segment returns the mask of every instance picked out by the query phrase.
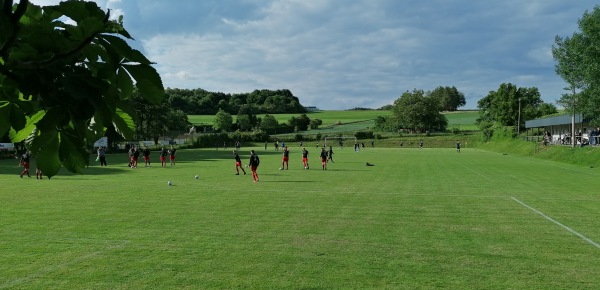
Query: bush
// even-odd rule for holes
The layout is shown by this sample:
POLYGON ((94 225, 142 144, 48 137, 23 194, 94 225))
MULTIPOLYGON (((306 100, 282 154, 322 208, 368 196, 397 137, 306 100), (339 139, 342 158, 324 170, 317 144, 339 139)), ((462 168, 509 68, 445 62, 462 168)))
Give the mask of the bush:
POLYGON ((354 137, 356 137, 358 139, 373 139, 374 137, 374 135, 372 131, 359 131, 354 133, 354 137))

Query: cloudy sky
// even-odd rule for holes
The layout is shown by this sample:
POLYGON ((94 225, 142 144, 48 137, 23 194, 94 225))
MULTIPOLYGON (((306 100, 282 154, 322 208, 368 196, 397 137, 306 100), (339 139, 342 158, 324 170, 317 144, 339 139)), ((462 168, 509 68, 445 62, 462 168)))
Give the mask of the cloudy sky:
MULTIPOLYGON (((556 35, 569 36, 578 30, 577 23, 585 11, 594 9, 594 1, 546 0, 311 0, 96 0, 100 7, 111 9, 114 15, 123 15, 125 27, 136 40, 135 47, 155 62, 166 88, 199 89, 229 93, 251 92, 256 89, 289 89, 306 106, 316 106, 322 109, 348 109, 356 107, 378 108, 391 103, 405 91, 416 89, 431 90, 438 86, 454 86, 466 96, 467 104, 463 109, 475 109, 478 100, 507 81, 521 87, 537 87, 546 102, 555 103, 566 85, 555 73, 551 49, 556 35)), ((37 5, 57 4, 52 0, 30 0, 37 5)))

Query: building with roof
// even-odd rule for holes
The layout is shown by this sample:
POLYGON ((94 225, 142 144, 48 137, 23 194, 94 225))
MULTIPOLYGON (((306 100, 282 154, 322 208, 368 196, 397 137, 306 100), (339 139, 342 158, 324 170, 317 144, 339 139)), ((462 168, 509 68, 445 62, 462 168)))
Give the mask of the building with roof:
MULTIPOLYGON (((572 129, 572 115, 563 115, 559 116, 555 116, 535 119, 526 121, 525 126, 528 136, 533 135, 540 135, 539 132, 548 132, 553 139, 549 141, 554 144, 570 144, 570 138, 573 134, 572 129), (538 134, 535 134, 536 130, 538 134)), ((588 140, 588 134, 594 129, 589 123, 589 119, 583 118, 582 114, 576 114, 574 119, 575 125, 575 135, 583 137, 583 140, 588 140)))

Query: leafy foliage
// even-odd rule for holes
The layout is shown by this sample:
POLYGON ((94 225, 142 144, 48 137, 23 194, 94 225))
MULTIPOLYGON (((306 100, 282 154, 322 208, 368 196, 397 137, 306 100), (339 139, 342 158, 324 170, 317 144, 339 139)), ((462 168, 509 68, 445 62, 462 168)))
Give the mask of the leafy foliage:
POLYGON ((63 166, 74 172, 80 172, 89 159, 86 150, 87 144, 103 136, 107 126, 114 126, 119 133, 128 137, 133 136, 133 124, 126 100, 133 94, 134 87, 138 87, 144 99, 156 103, 163 99, 164 91, 160 77, 149 61, 143 54, 129 46, 124 39, 133 39, 123 27, 122 20, 110 20, 110 13, 102 11, 95 2, 65 1, 57 5, 41 7, 22 0, 13 5, 13 0, 0 0, 0 137, 8 131, 12 142, 28 141, 28 148, 37 155, 37 165, 50 178, 63 166))
POLYGON ((411 92, 408 91, 402 94, 400 98, 395 101, 392 109, 393 117, 388 119, 393 122, 394 122, 393 127, 416 130, 417 132, 434 131, 444 131, 448 123, 446 117, 440 113, 439 101, 430 96, 425 95, 424 91, 415 89, 411 92))
POLYGON ((129 100, 131 107, 135 117, 135 139, 152 140, 157 144, 160 137, 166 135, 172 131, 179 131, 186 130, 189 124, 187 115, 180 110, 174 109, 164 102, 158 104, 154 104, 143 98, 139 91, 137 89, 129 100))
POLYGON ((571 37, 564 37, 556 36, 554 45, 552 49, 553 56, 556 62, 555 70, 570 86, 565 89, 569 92, 562 96, 559 103, 572 112, 581 112, 586 117, 591 119, 591 123, 600 124, 600 85, 600 66, 598 66, 600 59, 598 52, 600 44, 600 7, 596 5, 591 12, 586 11, 578 22, 579 31, 574 33, 571 37))
POLYGON ((497 91, 490 91, 487 96, 479 100, 478 105, 480 115, 478 122, 483 129, 491 124, 496 123, 502 126, 515 126, 519 125, 523 128, 525 120, 537 118, 541 116, 551 109, 547 106, 541 106, 544 104, 537 88, 533 87, 529 88, 520 88, 510 83, 502 83, 497 91), (519 115, 521 123, 518 125, 519 115))
MULTIPOLYGON (((304 113, 305 109, 300 103, 298 98, 293 95, 290 90, 256 90, 250 93, 234 94, 227 94, 219 92, 211 92, 201 89, 188 90, 186 89, 166 89, 166 95, 170 105, 183 111, 188 114, 193 115, 201 114, 214 115, 220 109, 233 115, 249 114, 245 110, 251 109, 253 115, 268 113, 272 114, 287 113, 304 113)), ((257 124, 253 122, 253 127, 257 124)), ((250 120, 253 121, 251 115, 250 120)))
POLYGON ((439 104, 441 110, 446 111, 456 111, 460 107, 464 106, 466 103, 465 97, 463 93, 457 90, 457 88, 453 86, 451 87, 443 87, 439 86, 432 91, 428 93, 429 96, 437 100, 439 104))
POLYGON ((223 110, 219 110, 215 116, 214 124, 213 124, 215 129, 223 132, 227 132, 231 130, 233 125, 233 120, 232 115, 228 113, 223 110))

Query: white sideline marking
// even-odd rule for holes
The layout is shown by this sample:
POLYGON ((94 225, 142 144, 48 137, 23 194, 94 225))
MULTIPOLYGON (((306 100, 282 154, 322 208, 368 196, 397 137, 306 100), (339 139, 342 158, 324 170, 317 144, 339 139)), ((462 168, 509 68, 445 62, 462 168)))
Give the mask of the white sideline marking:
POLYGON ((597 243, 588 238, 572 229, 564 225, 548 216, 541 212, 533 208, 517 199, 513 197, 511 197, 512 199, 525 207, 538 214, 550 221, 556 224, 577 236, 594 246, 600 249, 600 244, 597 243))
POLYGON ((491 181, 494 181, 491 178, 478 172, 467 166, 461 163, 457 163, 460 165, 464 167, 478 175, 483 177, 491 181))

